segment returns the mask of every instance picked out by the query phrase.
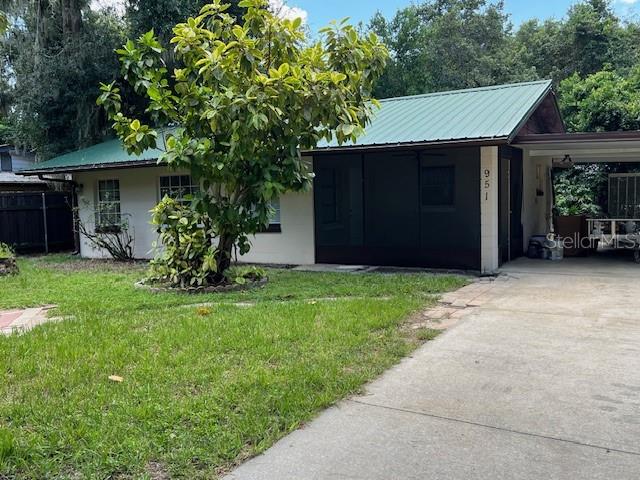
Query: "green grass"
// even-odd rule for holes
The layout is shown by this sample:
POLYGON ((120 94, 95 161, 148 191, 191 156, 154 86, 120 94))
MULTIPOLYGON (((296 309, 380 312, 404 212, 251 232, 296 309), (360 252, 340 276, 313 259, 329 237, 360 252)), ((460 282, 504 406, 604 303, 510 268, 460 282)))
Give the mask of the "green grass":
POLYGON ((464 285, 464 278, 423 274, 391 275, 322 274, 269 270, 270 282, 264 289, 236 293, 199 295, 155 294, 133 288, 132 284, 143 275, 143 266, 98 265, 62 256, 20 259, 20 276, 0 279, 0 309, 55 304, 60 307, 52 314, 71 317, 63 322, 47 324, 21 336, 0 337, 0 478, 152 478, 161 474, 173 478, 214 478, 240 461, 263 450, 331 404, 363 386, 432 334, 409 335, 401 326, 410 313, 434 301, 432 295, 464 285), (109 381, 110 374, 124 377, 123 383, 109 381), (211 307, 194 305, 212 301, 211 307))

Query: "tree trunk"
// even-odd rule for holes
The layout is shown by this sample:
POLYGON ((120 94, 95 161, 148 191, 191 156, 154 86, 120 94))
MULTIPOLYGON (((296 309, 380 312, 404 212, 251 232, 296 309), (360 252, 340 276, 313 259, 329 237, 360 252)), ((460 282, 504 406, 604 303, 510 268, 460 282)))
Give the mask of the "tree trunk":
POLYGON ((217 265, 217 276, 216 280, 220 281, 224 280, 224 273, 231 265, 233 247, 235 243, 235 238, 227 234, 221 234, 218 242, 217 265))
POLYGON ((35 35, 36 55, 35 62, 38 63, 38 58, 41 53, 48 45, 48 21, 50 17, 50 4, 49 0, 37 0, 36 5, 36 30, 35 35))
POLYGON ((68 40, 77 36, 81 29, 82 25, 82 15, 81 8, 82 0, 61 0, 62 16, 62 29, 65 40, 68 40))

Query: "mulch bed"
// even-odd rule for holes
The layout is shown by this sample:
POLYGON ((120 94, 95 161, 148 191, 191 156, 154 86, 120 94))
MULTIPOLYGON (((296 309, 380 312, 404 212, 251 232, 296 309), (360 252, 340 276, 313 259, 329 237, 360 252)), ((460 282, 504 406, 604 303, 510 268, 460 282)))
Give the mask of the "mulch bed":
POLYGON ((195 288, 183 288, 159 285, 147 284, 143 281, 135 283, 135 288, 143 289, 155 293, 172 293, 195 294, 218 293, 225 293, 241 291, 256 288, 260 288, 264 286, 268 283, 268 276, 259 280, 253 281, 249 281, 244 284, 228 284, 195 288))

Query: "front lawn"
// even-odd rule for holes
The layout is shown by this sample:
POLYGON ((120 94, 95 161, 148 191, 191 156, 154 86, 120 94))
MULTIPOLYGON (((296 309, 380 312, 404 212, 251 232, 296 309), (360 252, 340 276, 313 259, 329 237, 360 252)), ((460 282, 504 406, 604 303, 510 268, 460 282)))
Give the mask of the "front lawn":
POLYGON ((387 275, 324 274, 269 270, 270 282, 264 289, 237 293, 200 295, 156 294, 134 289, 131 285, 142 276, 143 266, 118 266, 55 256, 20 260, 20 276, 0 279, 0 309, 53 304, 60 306, 52 315, 69 317, 62 322, 46 324, 22 336, 0 337, 0 478, 214 478, 244 459, 261 451, 329 405, 358 389, 412 350, 427 334, 408 334, 401 324, 413 311, 435 301, 432 294, 460 287, 466 281, 459 277, 422 274, 387 275), (123 377, 122 383, 109 380, 111 374, 123 377))

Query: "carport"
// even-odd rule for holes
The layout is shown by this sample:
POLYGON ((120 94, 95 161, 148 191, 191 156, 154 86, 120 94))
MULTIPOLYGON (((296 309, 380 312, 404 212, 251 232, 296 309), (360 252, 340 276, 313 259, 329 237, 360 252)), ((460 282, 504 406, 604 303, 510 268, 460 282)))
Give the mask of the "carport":
MULTIPOLYGON (((547 165, 551 168, 567 168, 579 164, 628 164, 629 167, 640 166, 640 131, 624 132, 564 133, 523 135, 518 137, 513 145, 523 149, 524 158, 547 165)), ((636 246, 640 237, 640 175, 633 173, 609 174, 608 197, 602 217, 588 219, 579 235, 588 244, 597 245, 596 241, 603 245, 619 249, 636 246)), ((553 229, 553 200, 547 204, 547 215, 549 228, 553 229)))

